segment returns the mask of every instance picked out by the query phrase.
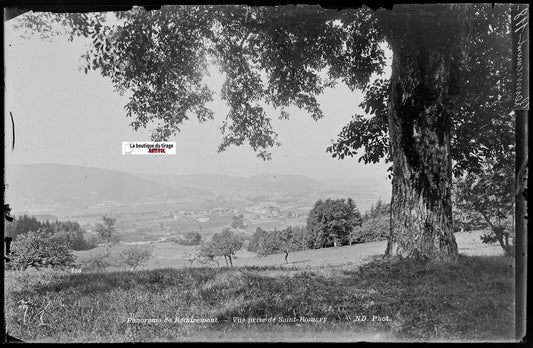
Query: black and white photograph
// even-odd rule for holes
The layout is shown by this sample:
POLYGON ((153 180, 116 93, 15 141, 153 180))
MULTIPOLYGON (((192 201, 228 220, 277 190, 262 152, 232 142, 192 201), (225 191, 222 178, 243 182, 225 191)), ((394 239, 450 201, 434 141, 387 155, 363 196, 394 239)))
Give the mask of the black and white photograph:
POLYGON ((171 4, 156 6, 95 7, 64 4, 46 7, 4 6, 4 270, 3 343, 260 342, 526 342, 528 122, 529 102, 529 4, 462 3, 331 6, 312 4, 171 4))

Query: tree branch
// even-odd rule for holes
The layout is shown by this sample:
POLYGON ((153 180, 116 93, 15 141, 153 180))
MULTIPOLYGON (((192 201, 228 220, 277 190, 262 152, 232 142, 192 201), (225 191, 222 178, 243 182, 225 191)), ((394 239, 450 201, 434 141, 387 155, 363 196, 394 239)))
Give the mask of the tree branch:
POLYGON ((490 220, 483 210, 478 208, 478 210, 484 218, 489 224, 490 225, 492 230, 501 246, 504 250, 507 250, 504 244, 503 239, 501 233, 494 225, 490 220))

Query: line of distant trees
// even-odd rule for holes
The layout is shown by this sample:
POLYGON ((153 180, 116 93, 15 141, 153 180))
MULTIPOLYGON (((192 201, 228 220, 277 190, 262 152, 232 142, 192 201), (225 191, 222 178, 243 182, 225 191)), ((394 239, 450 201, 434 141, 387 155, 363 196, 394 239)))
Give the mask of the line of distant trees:
POLYGON ((37 268, 66 268, 79 267, 91 271, 101 271, 111 266, 126 266, 133 270, 145 264, 154 257, 153 246, 128 246, 121 251, 117 262, 112 262, 109 257, 110 248, 118 242, 120 238, 115 228, 116 219, 108 216, 102 216, 101 221, 96 223, 95 231, 96 235, 87 240, 83 237, 88 234, 76 221, 40 221, 34 216, 24 215, 13 219, 6 227, 6 231, 4 255, 4 269, 25 270, 30 267, 37 268), (103 242, 105 249, 105 253, 101 255, 95 253, 89 260, 83 260, 80 264, 76 264, 73 250, 86 250, 96 247, 98 242, 103 242))
POLYGON ((294 251, 332 247, 372 242, 386 239, 389 231, 390 221, 390 205, 379 200, 371 206, 370 210, 361 215, 352 198, 346 199, 334 199, 318 200, 309 213, 306 226, 289 227, 281 230, 266 231, 258 227, 255 233, 250 237, 247 250, 256 253, 260 256, 264 256, 279 253, 285 254, 285 261, 288 262, 289 253, 294 251))
POLYGON ((83 229, 77 221, 40 221, 34 216, 23 215, 14 218, 12 222, 6 224, 5 236, 12 239, 13 243, 18 237, 31 231, 35 232, 39 230, 47 231, 51 235, 64 240, 72 250, 88 250, 97 247, 97 240, 96 236, 90 236, 85 229, 83 229))
MULTIPOLYGON (((349 199, 329 199, 316 201, 308 216, 306 226, 291 226, 284 229, 276 229, 268 231, 258 227, 253 235, 244 237, 226 229, 208 242, 202 244, 201 252, 197 255, 201 259, 215 261, 217 256, 224 256, 228 265, 233 265, 232 260, 235 256, 235 252, 245 245, 248 251, 257 253, 259 257, 275 254, 284 254, 285 263, 289 263, 289 254, 295 251, 333 247, 387 240, 390 233, 391 204, 385 202, 380 199, 371 205, 370 209, 361 214, 353 200, 349 199)), ((457 209, 454 213, 454 228, 456 233, 466 226, 478 229, 483 229, 490 225, 490 230, 481 236, 482 242, 487 244, 498 242, 507 253, 511 255, 514 239, 507 225, 511 224, 508 211, 512 211, 512 203, 506 205, 499 203, 506 197, 512 197, 503 193, 498 195, 498 204, 493 204, 496 199, 489 195, 485 198, 481 192, 474 196, 470 192, 473 186, 469 181, 470 186, 461 187, 459 182, 460 192, 455 192, 455 197, 457 209)), ((235 229, 242 229, 243 216, 234 216, 231 227, 235 229)), ((482 188, 483 180, 477 180, 476 184, 482 188)), ((501 175, 502 179, 508 176, 501 175)), ((507 201, 512 202, 512 198, 507 201)))
MULTIPOLYGON (((363 243, 386 239, 389 231, 390 221, 390 205, 384 203, 380 200, 362 215, 352 199, 334 199, 318 200, 309 213, 306 226, 291 226, 284 229, 268 231, 258 227, 252 236, 246 237, 227 228, 213 236, 211 240, 202 242, 197 254, 190 261, 213 262, 218 264, 217 257, 223 255, 227 266, 233 266, 233 260, 237 252, 245 245, 247 250, 256 253, 261 257, 274 254, 284 254, 285 263, 289 263, 289 256, 291 252, 310 249, 315 249, 363 243)), ((240 221, 237 215, 234 221, 240 221)), ((232 228, 239 229, 237 225, 232 228)))

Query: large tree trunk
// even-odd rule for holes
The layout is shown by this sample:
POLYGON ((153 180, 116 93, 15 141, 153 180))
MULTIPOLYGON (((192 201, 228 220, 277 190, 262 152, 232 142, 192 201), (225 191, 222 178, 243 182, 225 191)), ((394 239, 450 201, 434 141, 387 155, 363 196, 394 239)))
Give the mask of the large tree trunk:
POLYGON ((451 193, 452 183, 452 164, 450 144, 451 121, 450 108, 452 98, 458 91, 458 76, 452 55, 457 52, 460 36, 465 34, 461 28, 462 22, 453 17, 453 11, 447 8, 430 12, 407 7, 398 11, 388 36, 393 52, 391 87, 389 103, 389 130, 393 168, 391 212, 391 229, 386 254, 392 256, 455 262, 458 254, 456 241, 453 234, 451 193))

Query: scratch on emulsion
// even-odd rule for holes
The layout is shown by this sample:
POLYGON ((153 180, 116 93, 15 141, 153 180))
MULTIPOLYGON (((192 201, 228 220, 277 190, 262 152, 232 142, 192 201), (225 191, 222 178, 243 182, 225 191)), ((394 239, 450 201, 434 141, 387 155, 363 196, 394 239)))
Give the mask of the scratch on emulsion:
POLYGON ((11 111, 10 113, 12 124, 12 131, 13 135, 12 146, 12 151, 14 151, 15 143, 15 130, 14 119, 11 111))

